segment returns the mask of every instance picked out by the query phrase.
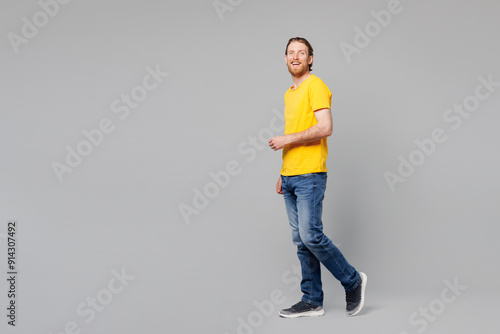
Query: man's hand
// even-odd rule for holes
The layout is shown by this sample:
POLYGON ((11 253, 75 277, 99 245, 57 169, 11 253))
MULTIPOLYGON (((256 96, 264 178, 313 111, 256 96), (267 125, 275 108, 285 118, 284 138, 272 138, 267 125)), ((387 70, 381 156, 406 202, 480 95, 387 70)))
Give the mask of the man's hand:
POLYGON ((283 194, 282 185, 282 183, 281 174, 276 184, 276 192, 279 194, 283 194))
POLYGON ((269 140, 269 144, 270 148, 276 151, 281 149, 285 147, 285 146, 289 144, 285 135, 281 136, 274 137, 269 140))

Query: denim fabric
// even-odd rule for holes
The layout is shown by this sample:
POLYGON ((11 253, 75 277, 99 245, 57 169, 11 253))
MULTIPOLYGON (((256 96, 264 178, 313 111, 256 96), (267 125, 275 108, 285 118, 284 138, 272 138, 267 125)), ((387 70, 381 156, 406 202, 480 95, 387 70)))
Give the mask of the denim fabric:
POLYGON ((323 305, 323 294, 320 267, 320 262, 339 280, 346 291, 352 291, 358 286, 359 274, 347 261, 340 251, 323 232, 322 215, 322 205, 326 188, 327 178, 327 173, 311 173, 294 176, 281 176, 283 193, 292 234, 293 243, 297 246, 297 252, 301 267, 302 275, 301 288, 303 295, 302 300, 313 305, 323 305))

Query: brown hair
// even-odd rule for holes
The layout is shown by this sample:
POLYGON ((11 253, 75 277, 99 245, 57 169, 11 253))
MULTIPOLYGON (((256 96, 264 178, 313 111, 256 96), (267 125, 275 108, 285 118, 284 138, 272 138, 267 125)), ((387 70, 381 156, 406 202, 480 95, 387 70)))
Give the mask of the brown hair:
MULTIPOLYGON (((306 45, 308 49, 308 57, 313 55, 313 51, 314 51, 311 45, 305 38, 299 37, 293 37, 292 39, 291 37, 286 46, 285 53, 285 55, 287 55, 288 47, 292 42, 299 42, 306 45)), ((313 63, 309 64, 309 71, 312 71, 312 67, 313 63)))

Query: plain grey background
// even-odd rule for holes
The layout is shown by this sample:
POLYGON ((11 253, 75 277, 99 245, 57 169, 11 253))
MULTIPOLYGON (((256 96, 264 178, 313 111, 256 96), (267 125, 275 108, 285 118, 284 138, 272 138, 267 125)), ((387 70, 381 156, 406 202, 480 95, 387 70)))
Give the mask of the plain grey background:
POLYGON ((1 0, 0 165, 0 241, 2 269, 7 261, 6 237, 8 220, 18 220, 18 270, 17 327, 7 326, 7 281, 1 279, 2 333, 62 333, 67 323, 74 322, 82 333, 302 333, 306 331, 349 333, 452 333, 492 332, 497 311, 500 233, 498 132, 500 93, 498 88, 455 130, 442 118, 448 109, 474 94, 481 76, 500 83, 498 1, 400 1, 401 11, 348 62, 341 49, 342 42, 354 45, 355 29, 376 21, 371 13, 387 9, 388 1, 219 1, 228 9, 219 15, 212 1, 73 1, 60 5, 44 23, 39 2, 1 0), (276 124, 276 110, 283 112, 283 93, 292 83, 284 62, 285 43, 293 36, 307 37, 315 49, 314 73, 326 82, 333 94, 334 133, 329 140, 329 178, 324 210, 325 231, 357 269, 366 272, 369 277, 366 308, 357 318, 345 318, 342 286, 324 269, 325 314, 324 318, 288 320, 277 317, 276 311, 300 300, 292 268, 298 264, 282 198, 274 190, 281 163, 281 153, 260 145, 252 159, 240 149, 251 147, 251 138, 265 138, 276 124), (407 159, 418 148, 414 141, 429 138, 435 128, 442 128, 447 138, 412 174, 392 192, 383 173, 397 173, 399 155, 407 159), (65 163, 67 145, 74 149, 85 138, 81 131, 94 129, 107 117, 115 127, 60 183, 52 166, 53 162, 65 163), (112 102, 141 85, 149 67, 169 74, 123 121, 112 109, 112 102), (211 175, 225 169, 232 160, 240 167, 230 178, 187 223, 179 209, 183 204, 193 207, 195 194, 213 181, 211 175), (33 15, 43 23, 36 34, 14 49, 9 36, 22 35, 23 17, 33 23, 33 15), (78 306, 97 296, 106 303, 91 321, 77 312, 78 306), (444 303, 441 296, 447 280, 467 287, 450 303, 444 303), (109 293, 109 282, 122 270, 131 278, 119 293, 109 293), (270 299, 272 291, 282 293, 279 302, 272 302, 272 314, 259 313, 258 304, 270 299), (418 325, 410 322, 413 313, 429 307, 436 313, 418 325))

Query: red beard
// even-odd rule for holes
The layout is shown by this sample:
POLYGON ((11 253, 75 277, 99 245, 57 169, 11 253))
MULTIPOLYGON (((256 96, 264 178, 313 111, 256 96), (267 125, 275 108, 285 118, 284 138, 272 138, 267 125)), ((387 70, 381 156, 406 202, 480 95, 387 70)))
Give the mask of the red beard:
POLYGON ((307 73, 309 66, 309 64, 305 63, 301 63, 299 66, 295 67, 290 63, 288 64, 287 65, 288 69, 291 74, 296 77, 299 77, 307 73))

